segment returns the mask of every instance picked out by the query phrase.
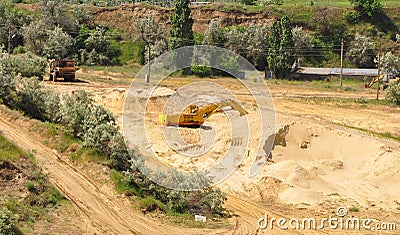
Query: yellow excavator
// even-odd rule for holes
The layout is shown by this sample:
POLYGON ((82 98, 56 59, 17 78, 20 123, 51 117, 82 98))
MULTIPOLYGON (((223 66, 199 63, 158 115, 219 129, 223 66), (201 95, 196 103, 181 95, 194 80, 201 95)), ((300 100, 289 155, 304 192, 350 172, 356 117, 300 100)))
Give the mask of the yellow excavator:
MULTIPOLYGON (((398 83, 400 82, 400 78, 392 78, 394 79, 389 79, 389 80, 380 85, 379 89, 381 90, 385 90, 389 85, 390 84, 394 83, 398 83)), ((369 82, 371 83, 364 84, 364 87, 367 88, 371 88, 376 82, 381 81, 384 77, 384 75, 382 73, 379 77, 375 77, 369 82)))
POLYGON ((369 83, 365 84, 364 83, 364 88, 370 88, 377 82, 383 79, 384 78, 384 74, 380 74, 382 75, 373 78, 369 83))
POLYGON ((240 105, 236 102, 232 100, 229 100, 210 104, 204 107, 200 107, 194 104, 187 106, 181 114, 159 114, 158 120, 161 125, 169 126, 192 127, 197 128, 201 126, 205 121, 208 118, 215 113, 222 112, 222 108, 229 106, 233 109, 238 111, 241 116, 249 113, 240 105))

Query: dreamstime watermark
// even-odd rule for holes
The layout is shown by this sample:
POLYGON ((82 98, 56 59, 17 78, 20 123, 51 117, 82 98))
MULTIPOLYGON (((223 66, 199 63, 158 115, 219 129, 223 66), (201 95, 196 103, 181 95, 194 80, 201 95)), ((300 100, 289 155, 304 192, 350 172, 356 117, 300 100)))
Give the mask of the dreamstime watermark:
MULTIPOLYGON (((128 149, 135 149, 139 151, 131 151, 132 159, 138 169, 155 183, 171 189, 188 191, 202 189, 222 182, 234 172, 248 154, 249 136, 256 137, 257 145, 249 173, 250 177, 256 175, 267 160, 273 145, 275 129, 275 113, 273 100, 262 76, 251 63, 241 56, 227 49, 209 46, 196 46, 192 47, 183 47, 161 55, 150 62, 151 74, 147 76, 149 63, 137 74, 126 95, 123 114, 123 133, 128 149), (180 128, 174 127, 154 126, 157 117, 148 114, 148 108, 160 97, 159 90, 165 89, 162 83, 170 75, 178 71, 193 67, 194 66, 201 66, 225 72, 237 78, 242 87, 241 96, 246 95, 251 102, 252 115, 259 116, 257 123, 250 123, 246 115, 239 116, 233 112, 222 110, 229 121, 230 127, 230 143, 218 162, 214 165, 204 169, 191 171, 178 169, 160 159, 159 149, 155 149, 149 138, 149 130, 154 131, 157 127, 163 135, 166 146, 181 158, 200 158, 212 150, 216 141, 216 128, 206 121, 200 131, 201 139, 200 143, 189 143, 183 139, 180 133, 180 128), (251 125, 258 125, 258 128, 250 128, 251 125), (256 133, 251 133, 251 129, 257 129, 256 133), (147 82, 144 78, 151 78, 147 82)), ((180 84, 171 94, 162 97, 163 101, 155 104, 166 103, 162 108, 162 114, 180 114, 190 105, 201 103, 207 105, 216 104, 228 100, 240 104, 240 100, 234 89, 226 85, 215 82, 211 80, 203 81, 199 79, 180 79, 185 84, 180 84)))
POLYGON ((263 230, 268 229, 272 230, 276 228, 283 230, 293 229, 294 230, 321 230, 325 229, 340 230, 359 230, 382 231, 396 231, 396 223, 386 222, 381 222, 374 220, 370 218, 365 218, 361 219, 354 216, 348 217, 348 210, 344 207, 339 207, 336 211, 336 215, 334 216, 325 217, 316 219, 311 217, 309 218, 301 218, 303 219, 293 218, 289 219, 285 218, 269 218, 267 214, 263 215, 265 216, 261 218, 257 221, 258 229, 263 230))

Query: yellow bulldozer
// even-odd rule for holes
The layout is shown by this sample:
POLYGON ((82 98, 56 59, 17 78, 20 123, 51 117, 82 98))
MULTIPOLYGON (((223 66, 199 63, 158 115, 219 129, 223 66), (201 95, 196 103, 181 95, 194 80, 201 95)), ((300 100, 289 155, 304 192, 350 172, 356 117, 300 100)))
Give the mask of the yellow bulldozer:
POLYGON ((222 108, 229 106, 233 109, 238 111, 241 116, 249 113, 240 105, 236 102, 232 100, 228 100, 220 102, 213 103, 203 107, 199 107, 198 105, 192 104, 186 107, 182 113, 178 114, 159 114, 158 120, 161 125, 170 126, 190 127, 197 128, 201 126, 205 121, 208 118, 215 113, 222 112, 222 108))

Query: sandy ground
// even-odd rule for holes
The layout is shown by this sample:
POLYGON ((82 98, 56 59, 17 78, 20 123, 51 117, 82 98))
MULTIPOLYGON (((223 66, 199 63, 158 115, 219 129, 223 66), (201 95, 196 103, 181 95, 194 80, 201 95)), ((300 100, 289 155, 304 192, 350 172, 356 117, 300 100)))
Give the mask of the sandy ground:
MULTIPOLYGON (((286 146, 276 145, 272 153, 272 158, 257 176, 250 178, 248 174, 250 164, 255 156, 255 147, 250 144, 248 155, 235 173, 219 186, 230 195, 225 207, 235 215, 231 220, 233 228, 212 231, 216 233, 250 234, 263 232, 257 229, 257 221, 265 212, 272 216, 295 216, 299 217, 331 215, 338 206, 359 208, 360 212, 355 214, 362 217, 371 216, 378 221, 400 223, 400 200, 398 196, 400 192, 400 142, 374 137, 367 133, 344 127, 350 126, 380 133, 388 132, 396 135, 400 135, 400 108, 385 106, 351 104, 346 106, 329 103, 307 102, 307 97, 340 97, 356 98, 362 96, 369 98, 374 96, 373 92, 366 90, 365 94, 355 94, 332 91, 321 92, 310 89, 298 88, 294 86, 269 84, 274 99, 277 116, 277 128, 286 126, 284 137, 286 146)), ((160 97, 148 110, 148 133, 153 144, 164 161, 183 169, 190 169, 194 167, 215 164, 230 142, 224 114, 213 115, 209 120, 219 134, 213 147, 206 157, 192 162, 182 159, 164 143, 160 128, 154 120, 166 98, 160 97)), ((121 120, 124 98, 127 87, 98 82, 76 84, 56 83, 45 83, 50 87, 67 93, 80 89, 84 89, 92 93, 94 99, 108 108, 121 120)), ((251 123, 257 123, 256 110, 253 106, 253 100, 233 82, 223 80, 219 82, 236 91, 241 102, 250 113, 247 115, 251 123)), ((118 210, 125 207, 117 202, 105 208, 110 208, 123 219, 110 223, 116 226, 107 232, 120 229, 139 228, 135 225, 128 227, 125 223, 134 215, 134 221, 139 221, 136 212, 123 210, 122 216, 118 210)), ((181 136, 188 142, 195 143, 199 141, 199 130, 180 128, 181 136)), ((136 231, 143 233, 149 231, 162 234, 166 229, 156 229, 157 223, 144 217, 146 226, 136 231)), ((96 227, 106 219, 95 215, 86 217, 86 222, 96 227)), ((103 198, 96 197, 100 207, 104 207, 104 200, 109 202, 113 196, 107 195, 103 198)), ((180 85, 179 79, 166 84, 171 90, 180 85)), ((250 136, 250 143, 257 142, 257 134, 250 136)), ((190 233, 210 233, 203 230, 191 230, 190 233)), ((111 213, 103 208, 95 213, 111 213)), ((285 233, 281 230, 274 230, 272 234, 285 233)), ((172 231, 185 231, 176 228, 168 227, 172 231)), ((333 231, 324 229, 324 233, 336 233, 333 231)), ((97 188, 94 194, 102 192, 101 188, 97 188)), ((252 133, 256 133, 258 129, 251 129, 252 133)), ((91 210, 83 210, 90 215, 91 210)), ((297 232, 292 229, 289 233, 297 232)), ((80 200, 84 204, 85 198, 80 200)), ((88 185, 88 190, 93 186, 88 185)))

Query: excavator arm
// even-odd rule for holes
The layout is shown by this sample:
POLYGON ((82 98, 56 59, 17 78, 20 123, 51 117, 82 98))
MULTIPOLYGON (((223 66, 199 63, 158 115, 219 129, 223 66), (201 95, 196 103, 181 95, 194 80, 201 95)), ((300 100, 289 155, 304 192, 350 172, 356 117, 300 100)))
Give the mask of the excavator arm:
POLYGON ((217 112, 219 112, 223 109, 222 108, 229 106, 233 109, 238 111, 241 115, 244 115, 248 113, 241 105, 236 102, 232 100, 227 100, 229 101, 226 101, 215 103, 209 105, 199 109, 196 113, 197 114, 202 116, 205 118, 206 118, 217 112))
POLYGON ((249 113, 237 102, 230 100, 225 101, 214 103, 201 108, 194 104, 189 105, 182 113, 178 114, 159 114, 159 123, 163 125, 170 126, 178 126, 195 127, 199 127, 203 124, 205 120, 213 114, 222 111, 222 108, 229 106, 233 109, 238 111, 242 115, 249 113))
POLYGON ((369 82, 371 83, 365 84, 364 85, 365 88, 370 88, 377 82, 383 79, 384 78, 384 74, 379 75, 381 76, 375 77, 369 82))

